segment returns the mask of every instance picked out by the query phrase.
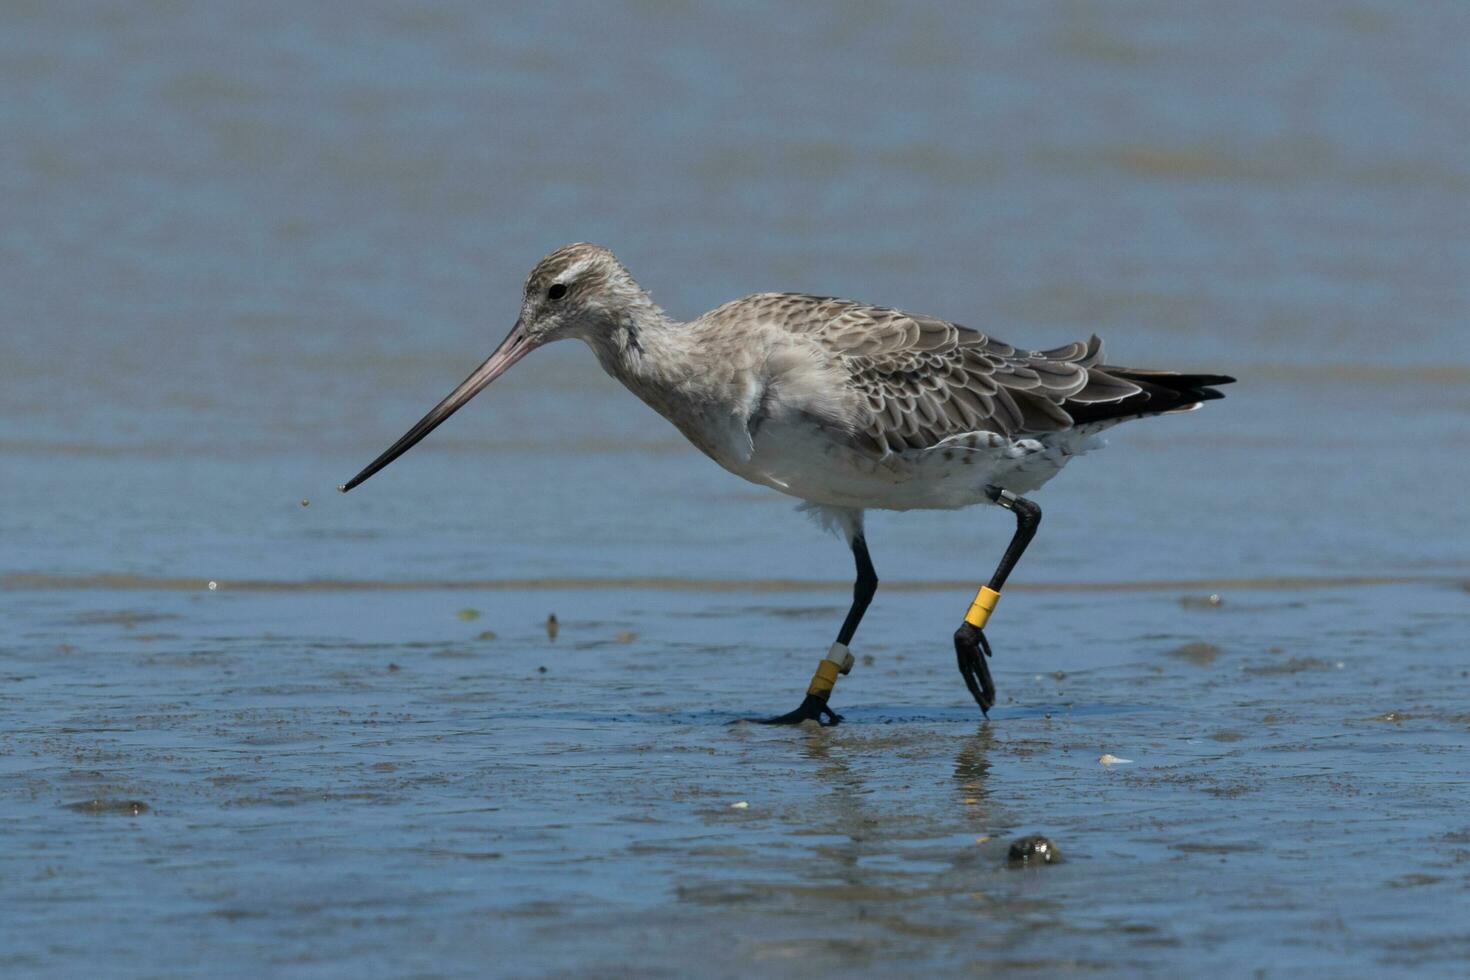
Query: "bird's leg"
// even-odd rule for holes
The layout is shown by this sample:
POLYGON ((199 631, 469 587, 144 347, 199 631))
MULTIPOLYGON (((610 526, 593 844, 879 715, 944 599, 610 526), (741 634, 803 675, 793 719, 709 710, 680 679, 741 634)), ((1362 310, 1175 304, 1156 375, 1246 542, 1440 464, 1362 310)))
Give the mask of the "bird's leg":
POLYGON ((877 589, 878 581, 863 535, 858 534, 851 540, 857 575, 855 580, 852 603, 836 640, 825 657, 819 664, 802 705, 790 713, 762 721, 769 724, 797 724, 810 718, 822 724, 835 726, 842 718, 831 710, 827 702, 839 674, 849 674, 855 660, 848 647, 877 589))
POLYGON ((992 485, 985 490, 994 502, 1014 513, 1017 521, 1017 529, 988 585, 981 588, 954 637, 958 667, 968 689, 985 714, 995 702, 995 688, 986 661, 992 654, 983 629, 995 607, 1006 579, 1032 539, 1041 520, 1041 510, 1035 503, 992 485))

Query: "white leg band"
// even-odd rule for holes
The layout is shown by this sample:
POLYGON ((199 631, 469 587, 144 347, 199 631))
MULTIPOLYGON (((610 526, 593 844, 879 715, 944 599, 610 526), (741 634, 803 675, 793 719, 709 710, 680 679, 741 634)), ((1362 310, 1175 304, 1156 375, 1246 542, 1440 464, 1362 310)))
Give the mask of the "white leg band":
POLYGON ((824 659, 832 662, 838 665, 840 673, 845 674, 849 673, 855 663, 855 659, 847 646, 840 642, 834 642, 824 659))

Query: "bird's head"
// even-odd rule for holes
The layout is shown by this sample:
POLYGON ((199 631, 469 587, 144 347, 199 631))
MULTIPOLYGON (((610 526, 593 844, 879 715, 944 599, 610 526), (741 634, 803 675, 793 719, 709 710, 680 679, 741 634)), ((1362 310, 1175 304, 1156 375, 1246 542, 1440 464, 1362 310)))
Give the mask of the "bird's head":
POLYGON ((519 317, 508 335, 483 364, 404 435, 351 480, 338 488, 346 493, 403 454, 529 352, 549 342, 576 336, 600 352, 635 338, 640 316, 662 315, 610 250, 593 244, 577 243, 561 247, 540 261, 526 279, 519 317))
POLYGON ((634 329, 641 314, 656 309, 647 295, 609 249, 587 243, 575 243, 556 250, 540 261, 529 274, 525 284, 518 327, 524 330, 531 346, 575 336, 597 347, 620 330, 634 329))

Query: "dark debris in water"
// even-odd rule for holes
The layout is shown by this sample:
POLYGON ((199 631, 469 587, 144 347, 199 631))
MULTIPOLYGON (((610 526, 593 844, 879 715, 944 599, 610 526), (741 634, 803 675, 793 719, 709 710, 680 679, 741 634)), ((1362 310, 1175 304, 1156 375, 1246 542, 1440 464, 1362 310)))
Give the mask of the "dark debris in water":
POLYGON ((1436 884, 1446 879, 1441 876, 1419 872, 1412 872, 1386 882, 1389 888, 1408 888, 1436 884))
POLYGON ((64 805, 64 808, 75 812, 93 814, 112 814, 136 816, 149 812, 150 808, 145 802, 137 800, 103 799, 98 798, 64 805))
POLYGON ((1252 674, 1267 675, 1277 675, 1292 674, 1316 670, 1328 669, 1334 665, 1322 659, 1315 657, 1293 657, 1281 662, 1264 664, 1244 667, 1245 672, 1252 674))
POLYGON ((1250 852, 1259 850, 1259 845, 1247 842, 1213 841, 1184 841, 1170 845, 1173 849, 1183 853, 1192 853, 1218 855, 1225 855, 1250 852))
POLYGON ((116 625, 130 630, 141 624, 182 619, 178 614, 127 610, 106 610, 79 613, 70 618, 71 622, 79 626, 116 625))
POLYGON ((1169 656, 1182 660, 1196 666, 1210 666, 1223 652, 1220 647, 1208 642, 1198 641, 1182 645, 1168 652, 1169 656))

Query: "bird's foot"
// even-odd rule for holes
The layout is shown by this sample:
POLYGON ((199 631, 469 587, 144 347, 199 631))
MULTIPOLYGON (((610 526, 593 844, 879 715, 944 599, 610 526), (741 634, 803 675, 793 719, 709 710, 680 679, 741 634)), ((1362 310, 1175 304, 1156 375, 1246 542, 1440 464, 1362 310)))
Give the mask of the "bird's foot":
POLYGON ((993 655, 984 631, 966 622, 959 627, 954 636, 957 664, 968 689, 981 709, 983 714, 988 717, 988 711, 995 703, 996 690, 986 660, 993 655))
POLYGON ((797 709, 781 716, 763 719, 750 719, 756 723, 767 724, 795 725, 808 720, 814 720, 824 727, 836 726, 843 718, 831 710, 825 699, 809 693, 797 709))

